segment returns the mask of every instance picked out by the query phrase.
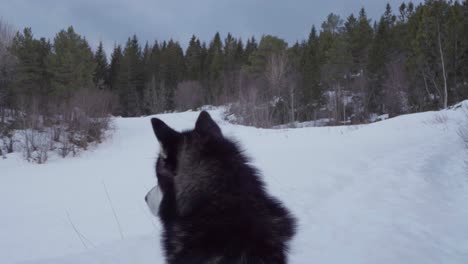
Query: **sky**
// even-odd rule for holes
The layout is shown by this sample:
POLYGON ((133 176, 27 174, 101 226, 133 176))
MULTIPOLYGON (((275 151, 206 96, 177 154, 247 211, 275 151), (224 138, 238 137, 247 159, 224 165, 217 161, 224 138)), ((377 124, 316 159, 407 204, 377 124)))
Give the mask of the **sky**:
MULTIPOLYGON (((185 49, 190 38, 194 34, 203 41, 209 42, 218 30, 224 38, 228 32, 244 40, 254 35, 258 38, 265 34, 275 35, 291 43, 307 38, 313 24, 318 28, 330 12, 340 15, 344 19, 352 13, 357 14, 361 7, 365 7, 369 17, 376 20, 383 14, 387 1, 391 4, 395 14, 403 0, 328 0, 324 1, 304 0, 171 0, 0 0, 0 17, 20 30, 26 27, 31 27, 36 37, 45 37, 52 40, 57 32, 72 25, 76 32, 86 37, 93 49, 102 41, 106 50, 110 52, 115 43, 124 44, 129 36, 136 34, 141 42, 173 39, 179 41, 185 49)), ((419 3, 423 0, 414 0, 413 3, 419 3)))

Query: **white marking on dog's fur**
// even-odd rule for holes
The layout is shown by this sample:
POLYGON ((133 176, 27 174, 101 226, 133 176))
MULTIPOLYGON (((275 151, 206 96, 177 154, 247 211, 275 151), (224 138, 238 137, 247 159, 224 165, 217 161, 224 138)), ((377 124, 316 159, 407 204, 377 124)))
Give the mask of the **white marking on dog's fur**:
POLYGON ((148 193, 146 197, 146 201, 148 206, 150 210, 154 216, 158 216, 158 212, 159 208, 162 198, 162 194, 158 186, 157 185, 151 189, 148 193))
POLYGON ((158 140, 160 147, 160 154, 159 152, 160 157, 163 157, 161 158, 165 159, 167 158, 167 154, 164 148, 163 147, 162 143, 158 140))

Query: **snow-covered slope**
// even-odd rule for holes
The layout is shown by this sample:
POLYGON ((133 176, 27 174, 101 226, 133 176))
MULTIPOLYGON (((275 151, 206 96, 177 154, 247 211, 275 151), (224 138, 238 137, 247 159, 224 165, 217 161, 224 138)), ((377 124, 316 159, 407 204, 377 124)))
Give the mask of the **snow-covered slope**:
MULTIPOLYGON (((224 133, 239 140, 252 160, 261 170, 271 192, 282 199, 300 220, 299 232, 292 244, 290 263, 468 263, 468 171, 463 161, 468 157, 456 132, 463 116, 461 109, 408 115, 365 126, 309 128, 282 130, 270 130, 231 125, 220 121, 224 133)), ((77 158, 53 160, 44 165, 27 164, 19 156, 11 155, 5 160, 0 160, 0 263, 164 263, 159 246, 160 223, 148 212, 143 197, 155 183, 154 163, 158 147, 148 118, 115 118, 115 134, 98 148, 77 158), (112 205, 118 218, 118 224, 114 217, 112 205)), ((159 117, 177 129, 192 128, 198 112, 159 115, 159 117)), ((215 109, 212 113, 219 121, 220 111, 215 109)))

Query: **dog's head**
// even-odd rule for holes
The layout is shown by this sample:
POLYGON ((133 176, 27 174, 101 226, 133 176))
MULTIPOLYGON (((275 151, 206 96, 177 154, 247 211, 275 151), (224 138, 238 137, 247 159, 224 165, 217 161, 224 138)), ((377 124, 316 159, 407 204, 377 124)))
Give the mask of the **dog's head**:
POLYGON ((209 184, 209 179, 216 168, 216 156, 217 150, 223 151, 217 147, 215 148, 209 146, 221 146, 224 144, 217 144, 225 141, 221 129, 206 111, 202 111, 197 119, 194 130, 178 132, 173 129, 161 120, 157 118, 151 119, 152 126, 157 139, 160 144, 160 152, 156 164, 156 173, 159 188, 153 188, 145 198, 153 214, 157 215, 159 202, 157 198, 169 193, 175 196, 178 212, 182 214, 190 210, 203 194, 209 184), (157 195, 158 189, 162 192, 162 195, 157 195))

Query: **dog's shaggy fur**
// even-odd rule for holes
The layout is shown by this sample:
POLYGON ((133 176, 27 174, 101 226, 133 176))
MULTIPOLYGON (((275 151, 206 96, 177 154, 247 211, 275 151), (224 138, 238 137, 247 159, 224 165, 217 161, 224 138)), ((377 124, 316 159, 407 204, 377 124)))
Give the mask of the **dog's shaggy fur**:
MULTIPOLYGON (((236 144, 224 137, 220 129, 207 112, 203 111, 196 122, 195 130, 178 133, 158 118, 151 119, 154 132, 162 147, 156 165, 156 172, 159 188, 162 193, 162 198, 157 213, 163 226, 162 242, 168 264, 237 263, 248 264, 278 264, 287 263, 288 244, 295 232, 295 219, 279 201, 267 194, 257 171, 247 163, 249 162, 236 144)), ((154 198, 150 191, 145 199, 154 211, 154 198)))

